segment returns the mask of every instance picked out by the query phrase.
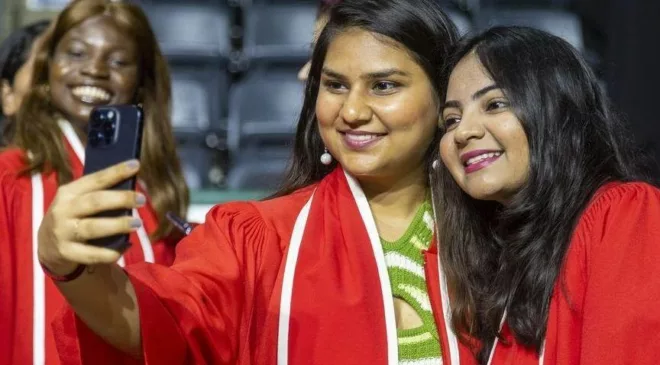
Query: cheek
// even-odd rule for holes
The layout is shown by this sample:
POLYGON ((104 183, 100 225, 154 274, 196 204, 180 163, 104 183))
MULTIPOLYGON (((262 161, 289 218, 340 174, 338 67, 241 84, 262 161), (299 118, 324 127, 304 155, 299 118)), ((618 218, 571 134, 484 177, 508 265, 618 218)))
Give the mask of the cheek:
POLYGON ((113 82, 116 86, 116 89, 118 93, 117 97, 125 101, 127 100, 131 100, 137 92, 138 88, 138 76, 139 76, 137 72, 128 72, 124 73, 119 73, 113 76, 113 82))
POLYGON ((48 78, 51 88, 58 88, 64 86, 64 76, 68 71, 68 66, 55 62, 49 66, 48 73, 48 78))
POLYGON ((450 139, 451 139, 450 135, 446 134, 440 139, 439 150, 440 156, 443 162, 446 166, 450 166, 453 162, 453 158, 452 158, 455 154, 455 150, 452 144, 450 139))
POLYGON ((421 130, 426 129, 428 120, 432 118, 431 108, 425 105, 423 106, 409 98, 390 98, 384 99, 378 103, 374 103, 372 106, 374 112, 390 131, 401 130, 412 130, 416 128, 421 130))
POLYGON ((508 122, 501 125, 505 127, 502 131, 501 135, 508 136, 506 142, 507 148, 514 155, 513 157, 516 162, 518 172, 526 172, 529 168, 529 146, 527 137, 520 123, 516 120, 511 120, 508 122))
POLYGON ((66 104, 65 99, 67 94, 65 89, 66 85, 63 75, 66 71, 66 68, 61 67, 57 64, 52 64, 48 70, 48 80, 50 92, 50 96, 53 103, 58 109, 66 109, 66 104))
POLYGON ((341 107, 341 104, 337 100, 333 100, 334 98, 328 96, 321 92, 320 92, 317 99, 316 106, 315 110, 317 119, 321 128, 333 126, 334 122, 338 118, 341 107))

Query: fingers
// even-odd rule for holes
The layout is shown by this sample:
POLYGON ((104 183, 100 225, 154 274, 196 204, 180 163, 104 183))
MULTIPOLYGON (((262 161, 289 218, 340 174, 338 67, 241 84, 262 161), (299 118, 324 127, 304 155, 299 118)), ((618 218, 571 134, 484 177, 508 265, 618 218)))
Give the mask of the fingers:
POLYGON ((142 223, 139 219, 131 217, 120 217, 118 218, 93 218, 81 219, 76 222, 70 230, 71 234, 70 240, 80 243, 99 238, 123 234, 127 234, 141 227, 142 223))
POLYGON ((146 199, 144 195, 131 191, 97 191, 84 194, 78 197, 73 201, 68 210, 69 215, 75 217, 87 217, 102 212, 123 209, 131 209, 139 207, 146 203, 146 199))
POLYGON ((94 173, 82 177, 66 185, 66 189, 79 195, 95 191, 107 189, 118 184, 123 181, 137 174, 139 170, 139 162, 136 160, 131 160, 126 162, 120 163, 94 173))
POLYGON ((87 265, 104 264, 108 264, 116 262, 120 258, 121 253, 115 250, 83 244, 83 243, 72 242, 63 246, 62 246, 60 254, 64 259, 69 261, 87 265))

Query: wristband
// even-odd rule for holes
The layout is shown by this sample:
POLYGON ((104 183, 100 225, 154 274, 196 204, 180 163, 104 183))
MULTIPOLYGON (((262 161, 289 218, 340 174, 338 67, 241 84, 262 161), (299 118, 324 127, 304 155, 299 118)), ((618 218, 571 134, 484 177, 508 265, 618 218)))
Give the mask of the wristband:
POLYGON ((84 271, 87 265, 80 264, 70 273, 66 275, 58 275, 49 270, 40 260, 39 263, 46 276, 57 282, 68 282, 73 280, 79 277, 84 271))

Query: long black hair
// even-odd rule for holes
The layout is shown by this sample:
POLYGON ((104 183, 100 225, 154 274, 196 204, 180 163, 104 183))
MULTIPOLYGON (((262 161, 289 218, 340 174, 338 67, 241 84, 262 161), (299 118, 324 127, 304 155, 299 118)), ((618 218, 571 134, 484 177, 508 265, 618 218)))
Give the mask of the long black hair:
POLYGON ((432 188, 440 211, 439 224, 442 263, 452 295, 452 326, 465 342, 468 334, 483 345, 472 348, 482 364, 486 363, 494 339, 498 336, 501 318, 506 309, 506 321, 518 342, 539 352, 545 336, 550 300, 579 217, 598 188, 611 181, 647 180, 640 172, 637 155, 620 118, 615 115, 600 83, 579 52, 562 39, 542 31, 523 27, 497 27, 463 41, 452 56, 443 78, 446 84, 451 71, 461 59, 474 52, 485 69, 508 99, 528 138, 530 158, 529 178, 524 187, 505 205, 473 199, 460 189, 444 165, 437 169, 437 183, 432 188))
MULTIPOLYGON (((272 196, 281 196, 320 180, 335 167, 336 162, 327 167, 319 162, 325 147, 319 133, 315 109, 319 87, 321 71, 329 45, 338 34, 350 28, 359 28, 393 40, 404 46, 426 73, 439 97, 440 76, 451 48, 458 40, 456 28, 449 18, 445 15, 437 1, 431 0, 344 0, 331 8, 329 20, 320 35, 314 48, 309 76, 306 84, 304 101, 298 123, 293 152, 293 156, 280 189, 272 196)), ((429 166, 433 155, 437 153, 438 134, 428 149, 429 166)))

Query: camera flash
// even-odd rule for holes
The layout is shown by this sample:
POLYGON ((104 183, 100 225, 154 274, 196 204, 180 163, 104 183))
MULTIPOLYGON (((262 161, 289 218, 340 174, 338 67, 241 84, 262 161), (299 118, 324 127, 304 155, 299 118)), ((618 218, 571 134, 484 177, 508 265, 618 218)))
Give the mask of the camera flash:
POLYGON ((109 111, 108 110, 107 115, 109 119, 113 119, 114 115, 114 111, 109 111))

